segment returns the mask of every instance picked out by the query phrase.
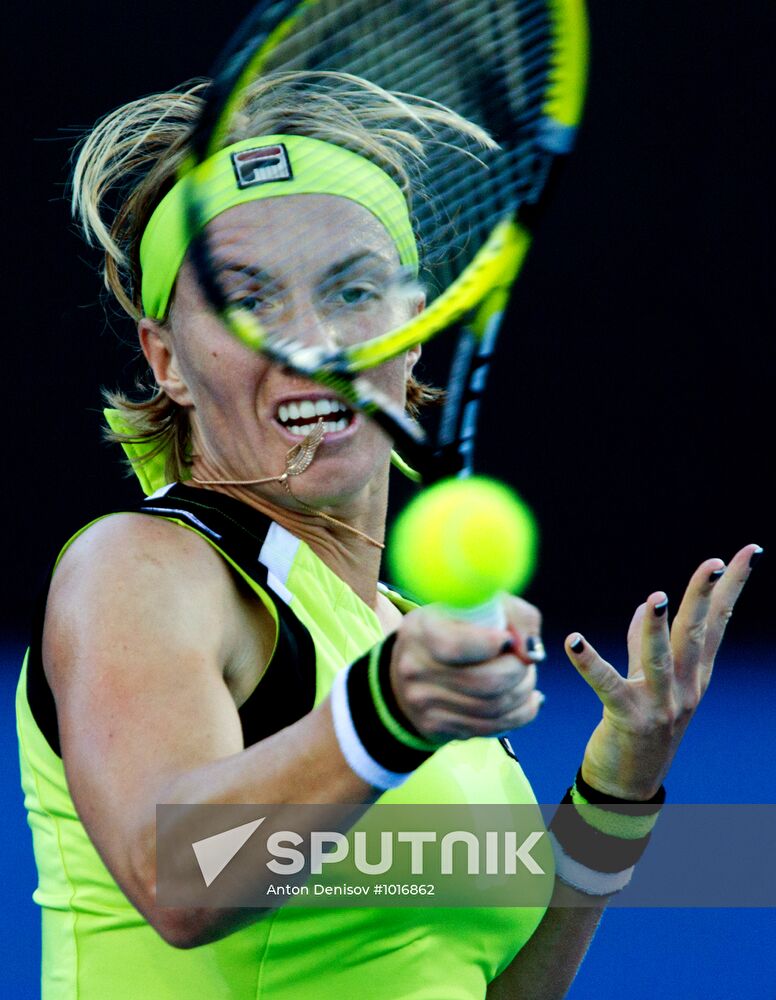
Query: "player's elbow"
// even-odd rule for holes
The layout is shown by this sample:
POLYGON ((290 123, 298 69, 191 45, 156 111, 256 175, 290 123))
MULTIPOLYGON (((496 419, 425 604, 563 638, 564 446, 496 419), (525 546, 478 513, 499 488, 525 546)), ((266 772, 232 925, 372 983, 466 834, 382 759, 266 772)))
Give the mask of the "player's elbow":
POLYGON ((166 943, 176 949, 189 950, 212 942, 229 933, 228 929, 217 926, 214 918, 218 911, 208 911, 184 909, 157 908, 149 917, 152 927, 166 943))
POLYGON ((206 942, 206 938, 193 915, 186 910, 165 911, 159 910, 149 915, 151 925, 164 942, 176 949, 187 950, 197 947, 206 942))
POLYGON ((190 950, 219 940, 238 930, 247 924, 256 922, 273 910, 269 909, 162 908, 158 907, 148 917, 153 928, 168 945, 180 950, 190 950))
POLYGON ((209 927, 217 910, 206 911, 187 906, 164 906, 159 904, 157 861, 155 847, 155 831, 149 829, 142 832, 130 853, 129 877, 124 881, 124 889, 131 902, 155 931, 168 944, 177 949, 191 949, 212 939, 212 932, 209 927))
POLYGON ((149 824, 135 839, 134 848, 129 853, 129 877, 122 881, 127 896, 145 919, 166 943, 177 949, 192 949, 219 940, 245 925, 261 919, 273 909, 237 905, 230 907, 187 905, 186 898, 191 899, 193 887, 199 874, 190 863, 194 855, 173 849, 180 841, 179 837, 165 847, 163 841, 168 831, 157 832, 155 824, 149 824), (161 851, 167 866, 164 873, 165 889, 160 893, 157 849, 161 851), (182 905, 174 905, 179 898, 182 905))
POLYGON ((192 949, 224 936, 217 931, 218 918, 223 911, 185 906, 164 906, 159 903, 156 865, 153 858, 146 855, 138 858, 133 866, 132 890, 127 893, 135 906, 148 923, 165 942, 176 949, 192 949))
POLYGON ((144 867, 139 890, 135 895, 135 905, 157 934, 168 944, 174 948, 184 950, 193 949, 222 939, 245 925, 261 919, 272 910, 240 906, 231 908, 216 907, 174 906, 161 905, 159 900, 156 867, 154 863, 147 863, 144 867))

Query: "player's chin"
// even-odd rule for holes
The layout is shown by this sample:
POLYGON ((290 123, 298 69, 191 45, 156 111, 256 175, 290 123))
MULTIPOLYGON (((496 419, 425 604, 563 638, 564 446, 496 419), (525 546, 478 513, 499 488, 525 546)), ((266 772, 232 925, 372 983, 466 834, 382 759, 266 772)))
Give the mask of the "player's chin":
POLYGON ((346 507, 354 500, 378 489, 388 475, 391 449, 390 442, 369 434, 369 439, 346 438, 327 447, 325 440, 317 451, 309 467, 300 475, 289 481, 293 495, 314 507, 346 507))

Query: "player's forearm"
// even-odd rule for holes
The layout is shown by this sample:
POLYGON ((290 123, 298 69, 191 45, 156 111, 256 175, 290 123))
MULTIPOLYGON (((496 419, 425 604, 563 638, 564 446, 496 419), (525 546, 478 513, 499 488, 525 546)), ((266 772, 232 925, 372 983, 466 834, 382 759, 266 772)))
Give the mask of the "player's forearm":
MULTIPOLYGON (((219 805, 223 804, 332 805, 363 803, 365 808, 380 794, 356 776, 341 756, 334 732, 329 704, 325 704, 290 727, 239 753, 214 761, 170 779, 159 792, 158 801, 167 804, 219 805)), ((157 852, 168 846, 175 853, 186 840, 186 830, 172 823, 166 830, 157 830, 154 807, 133 839, 130 884, 131 899, 164 939, 177 947, 192 947, 226 936, 245 923, 261 918, 268 910, 181 909, 171 910, 158 906, 156 898, 157 870, 157 852), (158 837, 167 838, 169 844, 158 844, 158 837)), ((337 810, 337 819, 331 819, 331 830, 338 819, 346 826, 358 819, 358 807, 349 812, 337 810)), ((263 892, 258 880, 249 890, 254 898, 263 892)), ((301 818, 295 815, 294 822, 300 827, 301 818)), ((183 813, 181 821, 185 827, 187 817, 183 813)))
POLYGON ((606 897, 595 897, 583 894, 557 881, 550 906, 535 933, 509 966, 488 988, 486 1000, 561 1000, 567 993, 595 933, 607 901, 606 897))
POLYGON ((178 775, 166 784, 163 801, 187 803, 273 803, 280 804, 331 803, 369 801, 372 791, 348 766, 339 750, 328 699, 321 706, 291 725, 238 753, 211 761, 197 768, 178 775))

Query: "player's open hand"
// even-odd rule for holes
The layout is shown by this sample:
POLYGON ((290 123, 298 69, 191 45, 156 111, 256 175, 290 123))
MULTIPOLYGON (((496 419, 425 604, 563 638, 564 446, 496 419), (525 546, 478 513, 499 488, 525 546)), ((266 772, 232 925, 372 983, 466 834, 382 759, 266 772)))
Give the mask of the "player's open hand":
POLYGON ((661 786, 678 746, 710 682, 713 666, 726 626, 761 549, 756 545, 748 545, 737 553, 726 567, 720 559, 710 559, 701 564, 692 577, 670 628, 667 595, 661 591, 651 594, 635 613, 628 632, 629 668, 625 678, 576 632, 566 638, 566 651, 574 666, 596 692, 604 706, 603 716, 588 742, 582 766, 583 778, 599 791, 622 798, 644 800, 651 798, 661 786))
POLYGON ((506 597, 505 603, 508 625, 507 630, 451 620, 432 606, 418 609, 406 616, 398 631, 391 664, 391 677, 394 694, 401 709, 418 732, 428 739, 441 742, 478 736, 495 736, 527 724, 535 718, 544 699, 536 687, 536 662, 544 657, 540 638, 541 618, 537 608, 520 598, 506 597))

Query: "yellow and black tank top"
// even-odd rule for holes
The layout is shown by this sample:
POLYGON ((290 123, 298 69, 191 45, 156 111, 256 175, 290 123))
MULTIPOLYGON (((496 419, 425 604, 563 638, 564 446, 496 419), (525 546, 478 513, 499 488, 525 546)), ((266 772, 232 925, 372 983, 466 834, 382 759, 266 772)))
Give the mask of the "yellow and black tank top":
MULTIPOLYGON (((38 872, 38 886, 33 896, 42 913, 42 1000, 360 1000, 482 1000, 487 987, 527 941, 543 916, 544 908, 283 908, 219 941, 190 950, 178 950, 164 942, 125 897, 90 842, 70 797, 59 749, 54 701, 42 668, 40 650, 43 610, 23 667, 17 693, 17 718, 23 788, 38 872)), ((146 498, 139 511, 168 518, 197 533, 214 546, 270 610, 278 625, 275 654, 259 685, 239 711, 246 746, 298 720, 326 697, 336 672, 366 652, 384 637, 375 613, 302 542, 263 515, 229 497, 176 484, 146 498)), ((478 739, 448 744, 423 764, 402 787, 386 793, 381 801, 400 803, 531 803, 536 801, 519 765, 496 740, 478 739)), ((401 607, 401 598, 388 594, 401 607)))

